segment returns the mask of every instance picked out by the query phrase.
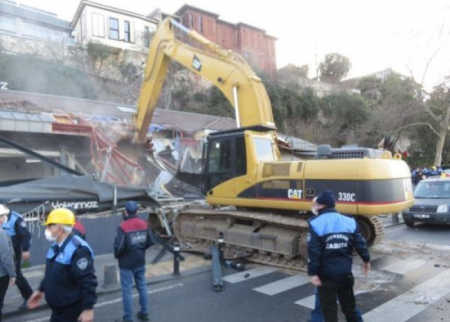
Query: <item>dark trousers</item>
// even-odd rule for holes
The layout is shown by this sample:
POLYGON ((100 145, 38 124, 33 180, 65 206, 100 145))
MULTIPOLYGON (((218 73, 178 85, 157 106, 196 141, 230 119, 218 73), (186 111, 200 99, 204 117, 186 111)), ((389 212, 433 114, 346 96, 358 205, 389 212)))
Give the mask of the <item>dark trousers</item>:
POLYGON ((322 310, 325 322, 338 322, 337 305, 336 297, 338 298, 342 311, 346 318, 346 322, 358 322, 358 317, 356 313, 356 303, 353 291, 354 279, 353 275, 350 272, 349 274, 339 275, 331 277, 326 277, 322 278, 322 286, 318 288, 318 293, 322 306, 322 310))
POLYGON ((9 275, 5 275, 5 276, 0 277, 0 320, 1 322, 2 309, 6 292, 8 288, 9 284, 9 275))
POLYGON ((79 317, 83 311, 81 302, 79 302, 72 305, 56 308, 50 308, 52 309, 52 313, 51 317, 50 322, 77 322, 79 317))
POLYGON ((21 269, 22 257, 22 251, 19 251, 15 250, 15 262, 16 280, 16 284, 19 290, 22 297, 26 300, 28 300, 32 294, 33 293, 32 289, 22 273, 21 269))

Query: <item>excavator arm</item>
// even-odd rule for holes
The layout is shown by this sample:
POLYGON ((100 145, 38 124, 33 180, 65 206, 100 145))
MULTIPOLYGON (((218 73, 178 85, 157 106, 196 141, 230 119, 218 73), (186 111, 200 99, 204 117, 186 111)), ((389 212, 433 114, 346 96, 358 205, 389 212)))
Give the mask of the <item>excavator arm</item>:
POLYGON ((176 61, 198 75, 208 80, 222 92, 236 110, 237 127, 246 127, 258 125, 273 127, 275 126, 269 98, 261 79, 255 74, 242 57, 211 42, 196 32, 188 29, 174 20, 167 18, 161 23, 152 39, 141 92, 138 103, 138 111, 135 117, 136 137, 137 143, 144 143, 152 118, 171 60, 176 61), (203 45, 207 50, 198 49, 176 39, 176 30, 203 45))

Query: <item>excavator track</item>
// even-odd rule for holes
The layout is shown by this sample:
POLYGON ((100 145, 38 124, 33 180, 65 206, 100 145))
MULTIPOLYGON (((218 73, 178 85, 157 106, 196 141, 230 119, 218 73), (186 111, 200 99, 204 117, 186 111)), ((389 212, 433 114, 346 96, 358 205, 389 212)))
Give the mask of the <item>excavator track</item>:
MULTIPOLYGON (((173 231, 183 250, 187 251, 208 253, 210 244, 216 243, 220 232, 224 235, 225 244, 224 257, 231 259, 244 258, 248 261, 266 265, 300 271, 306 271, 307 259, 307 242, 308 224, 306 220, 307 216, 284 216, 276 214, 257 212, 226 210, 198 209, 192 209, 179 213, 175 218, 173 224, 173 231)), ((371 235, 374 243, 378 241, 383 237, 383 227, 380 221, 374 216, 356 216, 358 221, 363 224, 363 232, 368 231, 371 235)))

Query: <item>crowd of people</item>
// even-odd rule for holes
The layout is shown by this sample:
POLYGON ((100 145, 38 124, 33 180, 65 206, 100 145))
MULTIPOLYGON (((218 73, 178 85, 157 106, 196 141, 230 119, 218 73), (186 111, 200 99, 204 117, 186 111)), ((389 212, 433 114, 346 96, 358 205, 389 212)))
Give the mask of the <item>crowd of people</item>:
MULTIPOLYGON (((21 272, 21 261, 30 258, 30 244, 31 236, 21 215, 4 205, 0 204, 0 238, 0 318, 6 292, 9 286, 16 284, 24 300, 19 309, 25 310, 37 308, 44 297, 47 304, 52 311, 50 322, 89 322, 94 321, 94 306, 97 300, 96 288, 98 284, 94 266, 94 252, 86 240, 86 232, 81 222, 75 219, 75 210, 65 208, 55 209, 50 212, 45 223, 45 237, 51 244, 46 259, 46 265, 44 277, 37 290, 33 291, 31 287, 21 272)), ((128 201, 125 206, 122 224, 117 228, 117 232, 114 242, 114 254, 118 261, 120 271, 124 314, 119 321, 124 322, 133 321, 132 312, 132 294, 133 278, 137 286, 139 293, 140 310, 136 316, 140 321, 149 321, 149 313, 147 289, 145 278, 145 251, 153 244, 152 235, 147 222, 137 217, 138 205, 135 201, 128 201)))
POLYGON ((413 184, 416 185, 422 180, 427 178, 441 176, 446 176, 444 177, 450 176, 450 172, 448 175, 441 166, 436 167, 436 166, 420 168, 421 167, 413 166, 411 170, 411 176, 413 184))

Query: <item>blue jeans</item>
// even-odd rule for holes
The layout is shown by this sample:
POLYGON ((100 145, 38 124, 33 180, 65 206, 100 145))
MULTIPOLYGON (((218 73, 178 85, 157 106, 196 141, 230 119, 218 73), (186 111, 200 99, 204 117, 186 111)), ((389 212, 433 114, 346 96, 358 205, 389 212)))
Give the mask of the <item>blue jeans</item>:
MULTIPOLYGON (((324 320, 322 312, 320 300, 318 294, 317 287, 315 290, 315 306, 311 313, 311 317, 310 321, 313 322, 323 322, 324 320)), ((356 306, 356 312, 358 316, 358 322, 363 322, 361 311, 356 306)))
POLYGON ((148 314, 149 310, 147 288, 145 274, 145 266, 143 266, 138 268, 130 270, 124 269, 120 269, 120 276, 122 291, 124 313, 123 320, 132 320, 133 312, 132 304, 133 300, 132 292, 133 286, 133 277, 139 294, 139 303, 141 308, 140 313, 143 314, 148 314))

